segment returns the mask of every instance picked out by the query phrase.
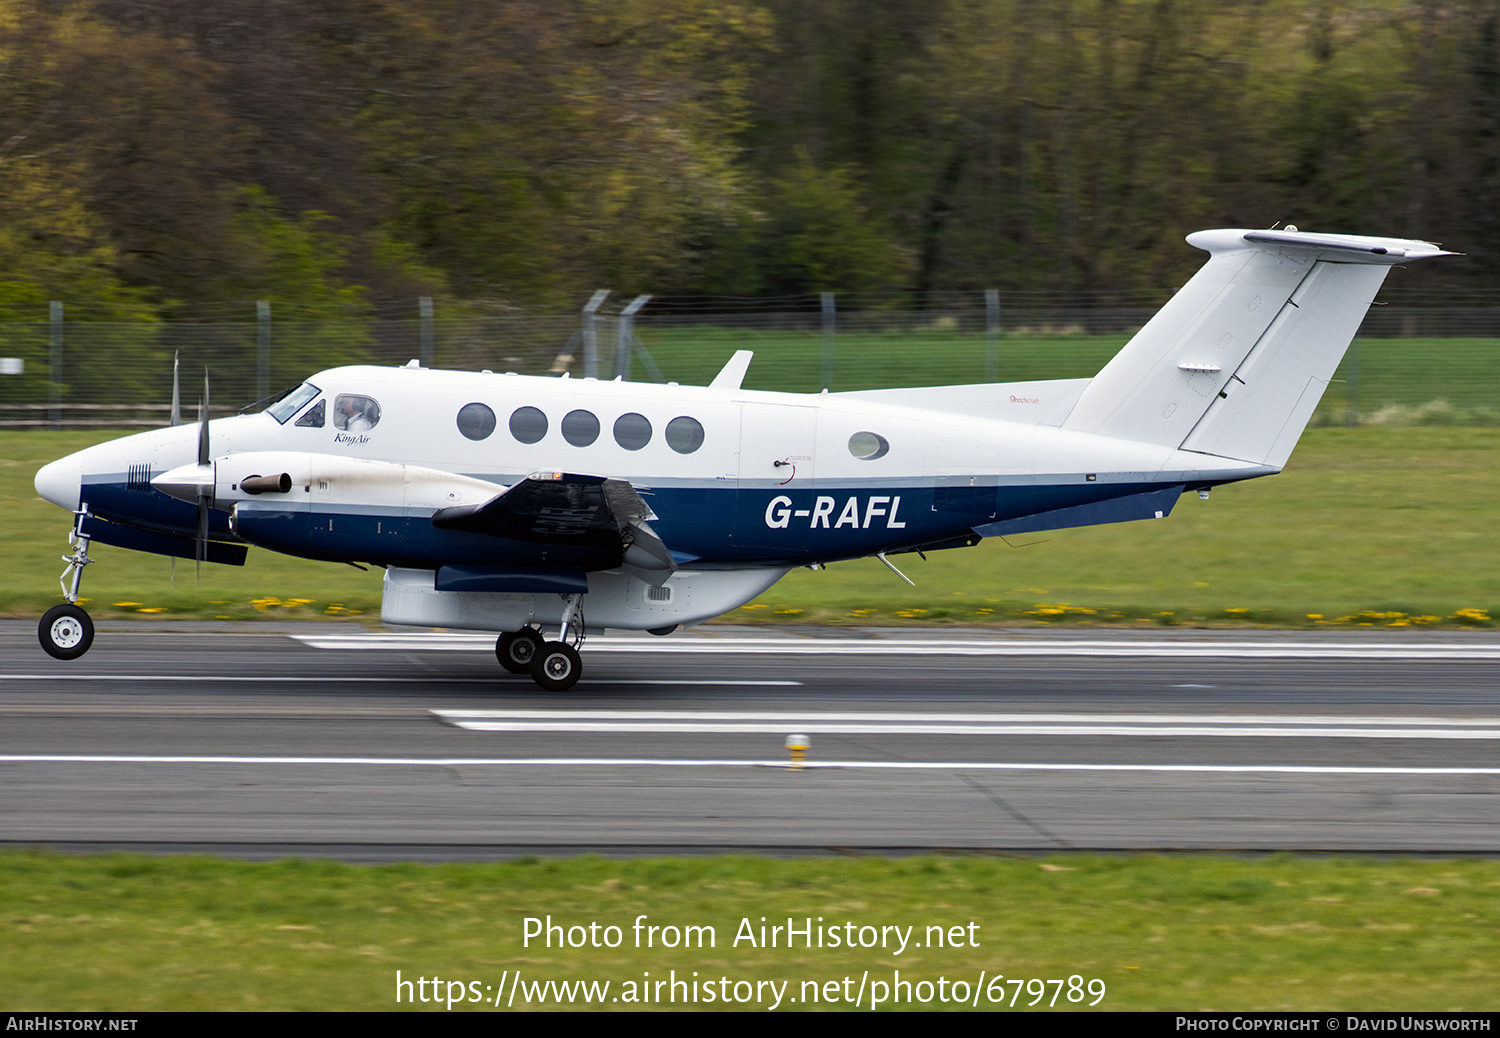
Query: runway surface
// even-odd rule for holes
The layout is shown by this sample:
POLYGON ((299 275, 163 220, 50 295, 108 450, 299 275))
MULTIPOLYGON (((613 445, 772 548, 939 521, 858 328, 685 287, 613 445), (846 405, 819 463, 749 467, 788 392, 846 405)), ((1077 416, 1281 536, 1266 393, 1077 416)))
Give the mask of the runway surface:
POLYGON ((0 834, 6 844, 212 852, 238 856, 325 855, 358 860, 488 858, 528 853, 661 853, 733 850, 803 853, 933 850, 1192 849, 1495 853, 1500 847, 1500 637, 1489 631, 953 631, 705 628, 672 636, 590 638, 582 684, 560 696, 499 670, 488 636, 317 625, 104 624, 89 655, 66 664, 41 653, 32 622, 0 621, 0 834), (810 737, 806 768, 791 769, 785 742, 793 733, 810 737))

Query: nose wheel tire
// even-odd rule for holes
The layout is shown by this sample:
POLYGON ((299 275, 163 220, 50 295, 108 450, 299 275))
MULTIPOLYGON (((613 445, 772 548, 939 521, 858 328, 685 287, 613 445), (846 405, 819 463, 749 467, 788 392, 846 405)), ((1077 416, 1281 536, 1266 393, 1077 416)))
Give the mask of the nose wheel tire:
POLYGON ((38 628, 38 635, 41 646, 49 655, 62 660, 71 660, 82 656, 91 646, 94 635, 93 623, 86 611, 76 605, 64 604, 54 607, 46 612, 41 619, 38 628))
POLYGON ((531 674, 533 661, 542 648, 543 640, 539 632, 529 626, 515 632, 506 632, 499 637, 496 646, 496 655, 503 668, 512 674, 531 674))
POLYGON ((581 660, 578 652, 569 645, 558 642, 550 642, 543 645, 532 660, 531 673, 534 681, 546 691, 564 691, 574 686, 581 676, 581 660))

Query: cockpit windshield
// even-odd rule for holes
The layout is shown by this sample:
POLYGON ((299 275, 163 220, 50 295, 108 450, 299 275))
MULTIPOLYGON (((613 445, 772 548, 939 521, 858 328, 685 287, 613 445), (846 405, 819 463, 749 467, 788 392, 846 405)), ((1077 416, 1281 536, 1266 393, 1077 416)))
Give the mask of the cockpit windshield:
POLYGON ((303 383, 267 408, 266 412, 282 424, 320 393, 319 389, 310 383, 303 383))

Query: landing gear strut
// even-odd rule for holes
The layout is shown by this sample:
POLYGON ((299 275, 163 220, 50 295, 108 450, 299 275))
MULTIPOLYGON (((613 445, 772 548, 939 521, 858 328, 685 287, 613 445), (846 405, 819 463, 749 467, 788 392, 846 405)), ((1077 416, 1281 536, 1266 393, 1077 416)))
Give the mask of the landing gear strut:
POLYGON ((581 676, 582 668, 578 647, 582 644, 585 629, 581 606, 582 594, 567 595, 567 604, 564 610, 557 641, 543 643, 531 660, 530 671, 534 681, 543 689, 549 691, 564 691, 574 686, 581 676), (573 640, 569 645, 570 632, 573 640))
POLYGON ((68 541, 74 552, 62 558, 68 564, 59 581, 67 604, 55 606, 44 614, 38 626, 38 635, 41 646, 49 655, 62 660, 71 660, 82 656, 91 646, 94 634, 92 621, 87 612, 77 605, 83 568, 94 561, 88 555, 89 537, 83 533, 83 521, 89 513, 86 503, 75 513, 75 524, 68 541))

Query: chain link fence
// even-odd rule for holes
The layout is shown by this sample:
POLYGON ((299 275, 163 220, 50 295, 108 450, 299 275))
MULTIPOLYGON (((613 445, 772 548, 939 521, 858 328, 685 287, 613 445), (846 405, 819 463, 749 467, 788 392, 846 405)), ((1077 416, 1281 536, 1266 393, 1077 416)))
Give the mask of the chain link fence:
MULTIPOLYGON (((705 384, 738 348, 756 351, 746 388, 803 392, 1092 376, 1159 307, 1165 296, 1070 297, 1042 294, 1008 298, 992 293, 934 293, 919 308, 894 297, 828 294, 765 299, 681 298, 596 299, 580 310, 540 314, 473 302, 391 304, 360 315, 252 304, 127 321, 93 319, 86 308, 53 305, 45 320, 0 322, 0 427, 146 427, 167 423, 175 360, 180 366, 182 415, 194 420, 207 372, 215 417, 244 409, 324 369, 345 364, 401 365, 413 359, 435 367, 705 384)), ((1500 306, 1483 299, 1455 299, 1450 306, 1419 306, 1397 297, 1373 306, 1314 419, 1315 424, 1500 424, 1500 306)))

